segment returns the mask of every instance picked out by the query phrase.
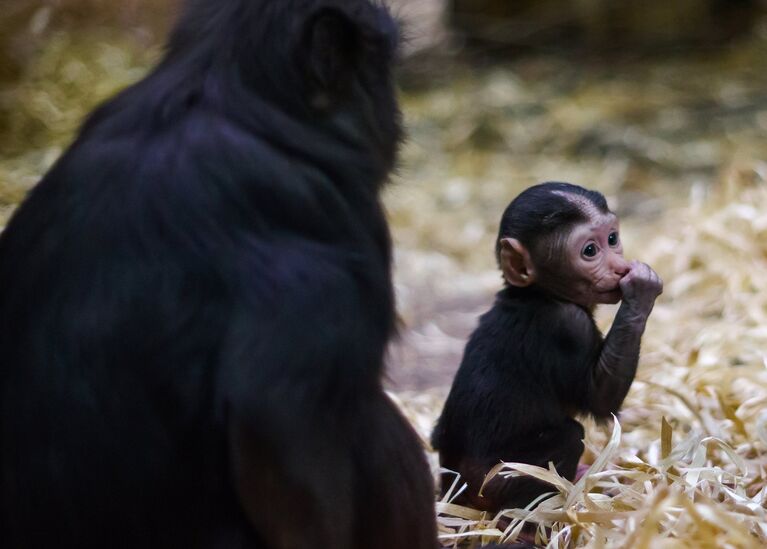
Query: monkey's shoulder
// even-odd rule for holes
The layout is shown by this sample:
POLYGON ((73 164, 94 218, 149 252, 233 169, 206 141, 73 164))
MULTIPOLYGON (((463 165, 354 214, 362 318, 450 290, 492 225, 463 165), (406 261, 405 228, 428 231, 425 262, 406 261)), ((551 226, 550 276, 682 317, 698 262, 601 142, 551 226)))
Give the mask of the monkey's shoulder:
POLYGON ((498 370, 527 372, 534 364, 536 369, 546 362, 558 362, 561 357, 591 356, 602 342, 602 336, 589 311, 577 305, 552 299, 545 295, 510 291, 501 291, 491 309, 481 316, 479 324, 471 336, 466 348, 462 367, 485 372, 498 370))
POLYGON ((598 334, 598 329, 590 311, 574 303, 554 299, 540 292, 530 291, 522 291, 512 288, 507 288, 498 293, 493 307, 482 318, 481 323, 494 324, 515 330, 528 330, 533 329, 542 334, 556 334, 560 332, 569 333, 573 332, 577 335, 598 334))

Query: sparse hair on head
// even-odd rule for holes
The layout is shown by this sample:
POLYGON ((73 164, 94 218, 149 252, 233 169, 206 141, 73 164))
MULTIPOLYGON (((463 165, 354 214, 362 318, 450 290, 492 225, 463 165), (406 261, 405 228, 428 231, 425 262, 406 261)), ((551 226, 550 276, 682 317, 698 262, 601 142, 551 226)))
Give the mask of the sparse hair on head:
POLYGON ((596 214, 606 214, 610 212, 605 197, 597 191, 590 190, 574 184, 563 182, 545 182, 530 187, 518 195, 505 210, 500 223, 498 238, 496 240, 496 258, 500 264, 501 241, 505 238, 514 238, 518 240, 533 253, 537 252, 536 246, 542 239, 549 240, 553 239, 577 223, 586 221, 596 214))

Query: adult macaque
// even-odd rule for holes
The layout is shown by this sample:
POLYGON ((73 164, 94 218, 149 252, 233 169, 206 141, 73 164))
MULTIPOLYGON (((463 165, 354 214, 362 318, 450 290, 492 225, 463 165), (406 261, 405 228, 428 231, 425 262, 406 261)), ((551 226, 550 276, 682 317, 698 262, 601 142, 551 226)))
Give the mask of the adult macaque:
MULTIPOLYGON (((624 260, 617 219, 600 193, 567 183, 544 183, 525 190, 507 207, 501 222, 495 253, 506 283, 490 311, 483 315, 465 350, 464 357, 433 435, 433 446, 439 450, 441 466, 459 473, 469 487, 454 502, 485 510, 522 507, 553 487, 530 477, 494 478, 478 493, 488 470, 501 461, 522 462, 545 467, 552 461, 561 475, 573 481, 583 449, 583 427, 573 416, 587 413, 601 420, 618 411, 635 376, 643 331, 657 296, 662 292, 662 281, 647 264, 624 260), (622 301, 608 336, 603 338, 593 320, 592 311, 597 304, 610 304, 622 301)), ((444 474, 443 491, 454 481, 454 475, 444 474)))
POLYGON ((190 0, 159 65, 143 79, 94 111, 71 146, 19 208, 0 239, 0 546, 4 549, 68 548, 375 549, 434 549, 437 543, 432 480, 420 440, 382 389, 383 356, 396 322, 390 269, 391 243, 378 194, 394 163, 401 130, 392 73, 399 28, 380 2, 365 0, 190 0))

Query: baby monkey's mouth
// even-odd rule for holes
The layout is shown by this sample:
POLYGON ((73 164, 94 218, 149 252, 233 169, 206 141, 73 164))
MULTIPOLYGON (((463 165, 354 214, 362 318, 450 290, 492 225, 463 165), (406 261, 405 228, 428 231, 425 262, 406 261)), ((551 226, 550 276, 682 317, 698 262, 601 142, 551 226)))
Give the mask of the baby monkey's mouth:
POLYGON ((617 285, 612 288, 604 290, 597 290, 598 302, 605 304, 615 304, 622 300, 622 292, 619 285, 617 285))
POLYGON ((604 289, 597 288, 597 293, 602 294, 611 294, 615 293, 622 294, 622 292, 620 288, 620 285, 617 281, 614 285, 608 288, 604 289))

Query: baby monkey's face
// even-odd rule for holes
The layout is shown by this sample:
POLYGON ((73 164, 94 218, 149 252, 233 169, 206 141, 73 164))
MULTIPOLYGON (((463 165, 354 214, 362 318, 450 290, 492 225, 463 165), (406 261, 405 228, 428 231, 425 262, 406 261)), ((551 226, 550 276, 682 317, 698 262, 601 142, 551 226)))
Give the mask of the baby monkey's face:
POLYGON ((624 259, 617 218, 612 212, 602 213, 592 210, 584 221, 571 226, 559 235, 538 242, 533 253, 529 253, 521 243, 513 239, 503 242, 502 264, 509 283, 516 286, 536 286, 560 300, 567 301, 589 308, 599 304, 615 304, 623 298, 619 283, 631 270, 631 264, 624 259))
POLYGON ((516 215, 525 221, 515 221, 528 232, 525 242, 513 237, 502 237, 499 242, 499 262, 508 285, 519 287, 534 287, 561 301, 571 302, 589 309, 598 304, 614 304, 622 299, 621 281, 632 270, 632 264, 624 259, 618 219, 604 204, 600 206, 583 196, 559 190, 551 192, 552 201, 560 201, 548 208, 542 198, 532 199, 530 219, 525 219, 525 204, 511 203, 521 211, 506 213, 512 221, 516 215), (554 226, 558 215, 563 217, 558 228, 554 226), (561 197, 571 204, 562 204, 561 197), (541 230, 535 233, 536 222, 541 230), (570 221, 574 216, 579 221, 570 221))
POLYGON ((575 302, 586 306, 615 303, 621 300, 619 282, 630 270, 630 264, 624 259, 618 219, 613 213, 593 215, 588 221, 575 225, 568 236, 565 247, 566 261, 574 276, 574 284, 566 297, 575 302))

